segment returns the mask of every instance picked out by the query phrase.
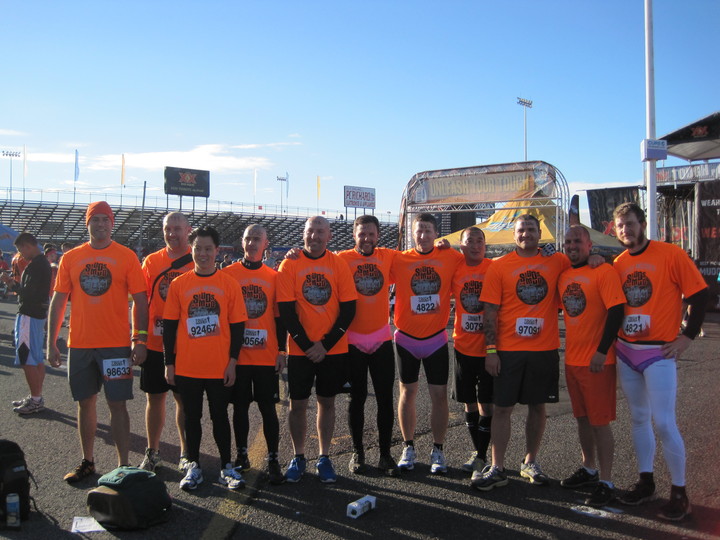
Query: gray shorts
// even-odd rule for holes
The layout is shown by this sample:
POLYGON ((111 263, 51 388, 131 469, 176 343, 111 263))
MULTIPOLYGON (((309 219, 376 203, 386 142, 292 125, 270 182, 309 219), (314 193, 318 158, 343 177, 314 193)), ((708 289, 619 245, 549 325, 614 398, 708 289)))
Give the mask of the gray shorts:
POLYGON ((68 355, 68 378, 73 399, 79 401, 87 399, 99 393, 100 389, 104 386, 106 399, 110 401, 122 401, 133 399, 133 367, 130 359, 131 347, 111 347, 109 348, 70 348, 68 355))

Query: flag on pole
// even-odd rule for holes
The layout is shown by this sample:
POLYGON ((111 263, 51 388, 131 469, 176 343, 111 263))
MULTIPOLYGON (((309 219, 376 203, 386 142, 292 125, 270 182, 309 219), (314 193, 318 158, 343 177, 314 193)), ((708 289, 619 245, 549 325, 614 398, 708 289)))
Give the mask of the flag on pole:
POLYGON ((125 159, 124 154, 122 154, 122 158, 121 177, 121 186, 123 186, 124 188, 125 182, 125 159))
POLYGON ((75 183, 78 179, 79 175, 79 162, 78 151, 76 148, 75 153, 75 164, 74 179, 75 183))
POLYGON ((289 195, 289 174, 286 170, 286 199, 289 195))

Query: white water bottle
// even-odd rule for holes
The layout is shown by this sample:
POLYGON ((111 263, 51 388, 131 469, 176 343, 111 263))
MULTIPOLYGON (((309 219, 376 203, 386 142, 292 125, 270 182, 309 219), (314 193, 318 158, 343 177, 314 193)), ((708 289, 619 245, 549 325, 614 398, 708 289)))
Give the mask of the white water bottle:
POLYGON ((367 495, 347 505, 347 516, 355 519, 376 507, 376 496, 367 495))

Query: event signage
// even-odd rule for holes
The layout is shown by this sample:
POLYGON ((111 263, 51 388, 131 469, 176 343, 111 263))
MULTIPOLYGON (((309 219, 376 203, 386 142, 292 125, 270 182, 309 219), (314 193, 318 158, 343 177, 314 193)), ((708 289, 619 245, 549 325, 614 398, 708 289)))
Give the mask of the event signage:
POLYGON ((374 188, 359 187, 353 186, 344 186, 344 206, 347 208, 359 208, 376 209, 376 192, 374 188))
POLYGON ((164 176, 165 181, 164 188, 165 194, 172 195, 200 197, 208 198, 210 194, 209 183, 209 171, 169 167, 165 167, 164 176))

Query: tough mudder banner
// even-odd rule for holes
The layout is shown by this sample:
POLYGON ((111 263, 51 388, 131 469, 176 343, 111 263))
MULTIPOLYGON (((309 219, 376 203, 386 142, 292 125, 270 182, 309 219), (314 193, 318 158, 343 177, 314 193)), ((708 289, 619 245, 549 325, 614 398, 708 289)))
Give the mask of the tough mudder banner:
POLYGON ((209 171, 166 167, 164 173, 165 182, 164 187, 165 194, 172 195, 200 197, 208 198, 210 194, 209 185, 209 171))
POLYGON ((711 291, 715 290, 715 284, 720 266, 720 180, 700 182, 695 186, 699 191, 698 225, 699 231, 699 242, 698 265, 701 272, 711 287, 711 291))
POLYGON ((614 236, 612 215, 615 208, 619 205, 625 202, 635 202, 643 206, 638 187, 621 187, 619 188, 611 188, 592 190, 587 190, 588 205, 592 228, 605 234, 614 236))
POLYGON ((557 197, 555 168, 545 162, 530 162, 425 172, 416 174, 407 187, 407 205, 474 203, 495 203, 521 199, 546 197, 551 198, 557 197))

